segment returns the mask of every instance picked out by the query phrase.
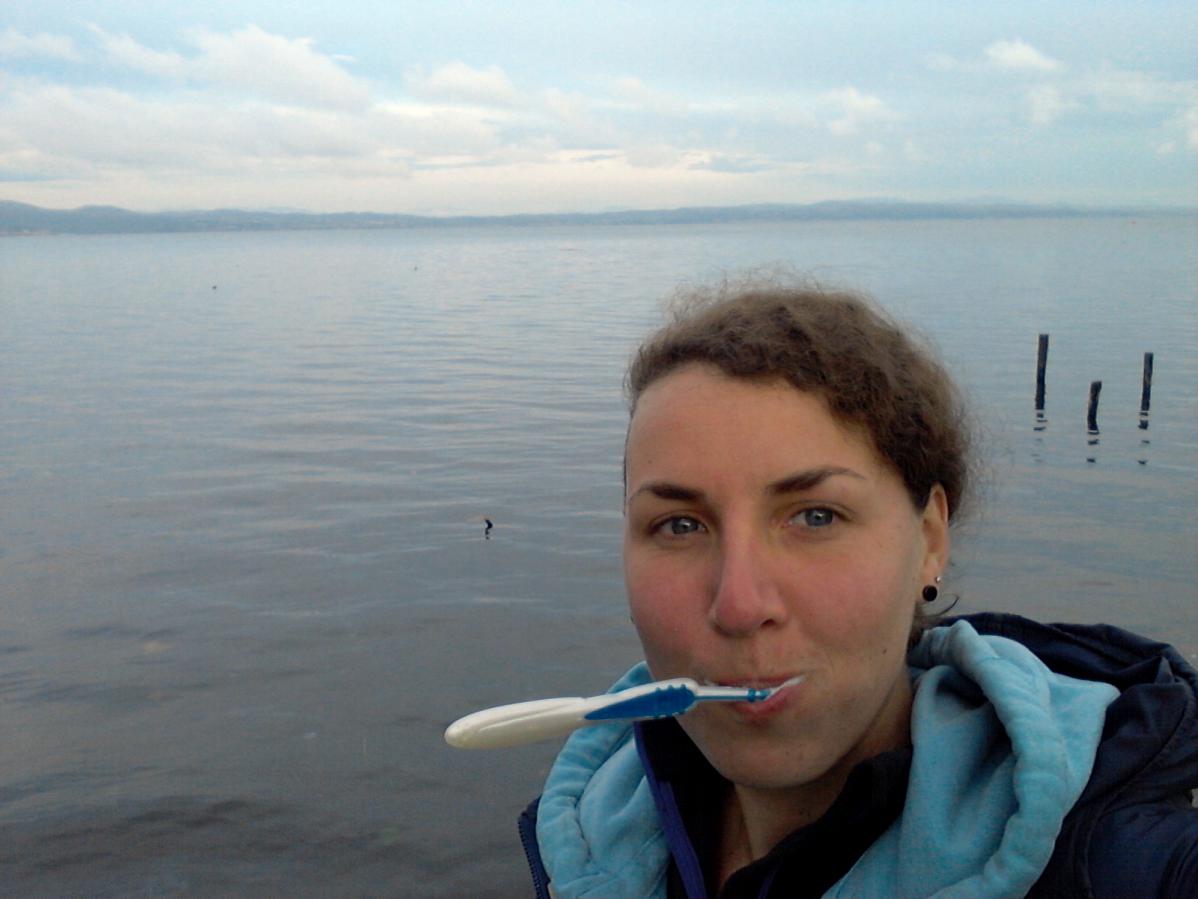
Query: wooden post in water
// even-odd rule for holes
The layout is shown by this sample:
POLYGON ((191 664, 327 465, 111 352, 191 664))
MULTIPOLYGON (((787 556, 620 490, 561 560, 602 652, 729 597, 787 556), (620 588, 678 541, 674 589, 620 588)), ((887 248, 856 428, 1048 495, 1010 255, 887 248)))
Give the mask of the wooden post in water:
MULTIPOLYGON (((1153 352, 1144 352, 1143 367, 1141 405, 1138 426, 1140 430, 1147 430, 1149 426, 1151 393, 1153 370, 1153 352)), ((1142 447, 1150 446, 1150 442, 1145 436, 1140 443, 1142 447)), ((1137 460, 1142 466, 1147 464, 1147 458, 1142 458, 1137 460)))
POLYGON ((1092 433, 1098 433, 1097 417, 1097 412, 1099 397, 1102 387, 1102 381, 1092 381, 1090 387, 1087 420, 1088 429, 1092 433))
POLYGON ((1043 411, 1045 404, 1045 377, 1049 338, 1049 334, 1039 334, 1036 377, 1035 411, 1043 411))
POLYGON ((1143 359, 1142 390, 1140 411, 1142 416, 1148 415, 1150 409, 1154 354, 1151 352, 1145 352, 1143 359))

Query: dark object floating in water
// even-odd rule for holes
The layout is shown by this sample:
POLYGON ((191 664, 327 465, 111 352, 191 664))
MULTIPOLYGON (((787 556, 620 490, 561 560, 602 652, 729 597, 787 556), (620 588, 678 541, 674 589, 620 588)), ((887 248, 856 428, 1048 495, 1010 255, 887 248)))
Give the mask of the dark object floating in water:
POLYGON ((484 518, 485 526, 484 536, 489 540, 490 532, 494 526, 492 521, 488 518, 484 518))

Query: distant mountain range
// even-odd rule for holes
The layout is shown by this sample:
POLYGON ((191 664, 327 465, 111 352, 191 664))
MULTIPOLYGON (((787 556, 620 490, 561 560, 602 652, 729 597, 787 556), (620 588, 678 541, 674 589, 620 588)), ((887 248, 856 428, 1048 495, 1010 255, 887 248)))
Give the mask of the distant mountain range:
POLYGON ((631 224, 690 224, 762 221, 966 219, 1194 215, 1197 210, 1173 208, 1094 208, 996 203, 919 203, 885 200, 829 201, 803 205, 775 204, 580 213, 440 217, 359 212, 339 213, 278 212, 229 209, 144 213, 108 206, 87 206, 71 210, 54 210, 21 203, 0 201, 0 235, 71 233, 78 234, 225 231, 318 230, 345 229, 392 229, 494 225, 515 226, 631 224))

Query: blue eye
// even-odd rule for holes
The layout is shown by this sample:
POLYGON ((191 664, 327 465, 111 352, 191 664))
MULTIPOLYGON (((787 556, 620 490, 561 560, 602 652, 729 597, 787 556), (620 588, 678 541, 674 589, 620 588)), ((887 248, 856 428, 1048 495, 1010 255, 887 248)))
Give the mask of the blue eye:
POLYGON ((816 529, 828 527, 836 521, 838 515, 830 509, 817 507, 803 510, 795 515, 792 521, 798 522, 807 527, 816 529))
POLYGON ((683 536, 700 532, 704 527, 697 519, 687 516, 675 516, 660 523, 656 529, 659 533, 664 533, 670 536, 683 536))

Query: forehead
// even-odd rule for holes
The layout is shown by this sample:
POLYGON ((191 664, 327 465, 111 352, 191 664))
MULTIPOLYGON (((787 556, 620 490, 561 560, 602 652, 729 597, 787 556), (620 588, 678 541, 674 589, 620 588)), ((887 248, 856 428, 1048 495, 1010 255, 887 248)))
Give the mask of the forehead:
POLYGON ((819 455, 821 462, 835 462, 834 456, 876 460, 873 444, 864 429, 834 417, 823 398, 816 393, 798 390, 781 378, 750 380, 731 377, 708 365, 692 362, 655 381, 641 394, 629 427, 626 463, 630 468, 652 462, 655 466, 686 461, 682 456, 705 453, 764 462, 772 459, 794 465, 819 455))

